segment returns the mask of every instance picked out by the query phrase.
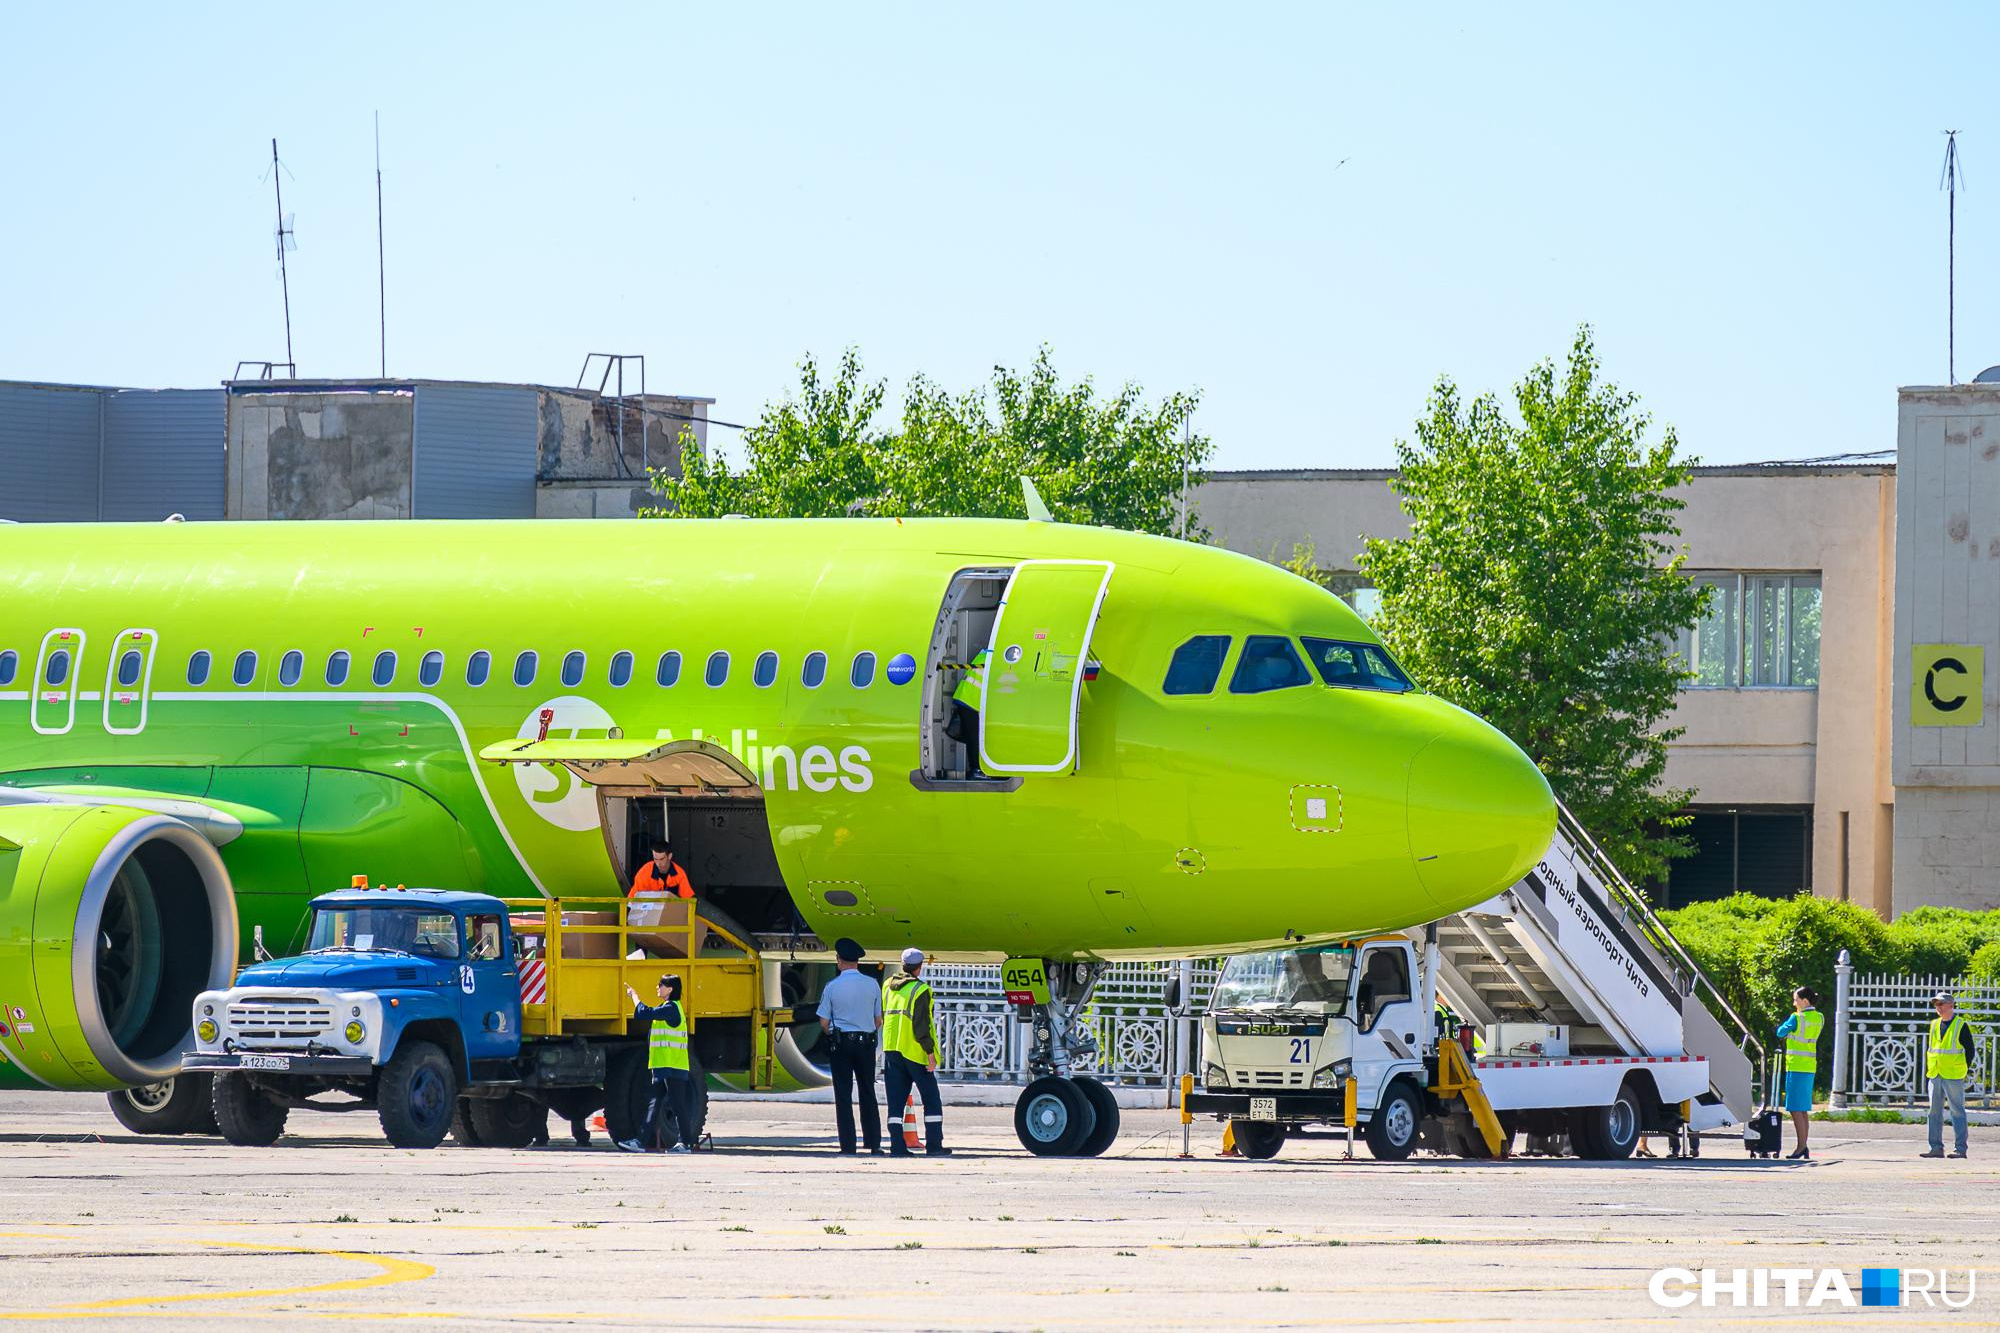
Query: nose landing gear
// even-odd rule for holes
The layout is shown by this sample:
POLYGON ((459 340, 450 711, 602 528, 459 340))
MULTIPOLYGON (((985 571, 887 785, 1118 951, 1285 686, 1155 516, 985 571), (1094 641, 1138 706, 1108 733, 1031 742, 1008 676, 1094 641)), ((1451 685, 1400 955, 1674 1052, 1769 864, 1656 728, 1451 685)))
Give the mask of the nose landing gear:
POLYGON ((1116 1139, 1121 1115, 1113 1092, 1097 1079, 1072 1073, 1075 1062, 1097 1053, 1096 1036, 1079 1021, 1078 1014, 1105 968, 1098 962, 1055 962, 1044 960, 1050 1001, 1031 1006, 1034 1041, 1027 1064, 1034 1077, 1017 1102, 1014 1124, 1021 1144, 1035 1155, 1098 1156, 1116 1139))

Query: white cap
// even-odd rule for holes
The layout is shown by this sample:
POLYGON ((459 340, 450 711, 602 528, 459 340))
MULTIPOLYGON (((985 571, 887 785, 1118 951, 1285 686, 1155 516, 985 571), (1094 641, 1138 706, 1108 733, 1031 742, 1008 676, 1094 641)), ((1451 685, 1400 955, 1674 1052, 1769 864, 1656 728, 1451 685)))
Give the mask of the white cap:
POLYGON ((920 965, 925 961, 925 955, 922 950, 911 946, 902 952, 901 961, 905 967, 920 965))

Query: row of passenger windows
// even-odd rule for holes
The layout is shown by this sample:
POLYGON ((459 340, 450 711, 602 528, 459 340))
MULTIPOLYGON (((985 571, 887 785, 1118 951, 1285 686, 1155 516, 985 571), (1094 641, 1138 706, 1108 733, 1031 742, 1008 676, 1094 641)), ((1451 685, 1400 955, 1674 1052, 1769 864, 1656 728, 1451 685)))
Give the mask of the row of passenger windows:
MULTIPOLYGON (((1326 686, 1404 693, 1415 687, 1380 645, 1303 637, 1304 659, 1292 638, 1274 635, 1247 636, 1230 680, 1229 691, 1234 694, 1251 694, 1310 685, 1315 673, 1326 686)), ((1232 640, 1228 635, 1205 635, 1192 638, 1175 650, 1162 688, 1166 695, 1206 695, 1212 693, 1219 681, 1232 640)))

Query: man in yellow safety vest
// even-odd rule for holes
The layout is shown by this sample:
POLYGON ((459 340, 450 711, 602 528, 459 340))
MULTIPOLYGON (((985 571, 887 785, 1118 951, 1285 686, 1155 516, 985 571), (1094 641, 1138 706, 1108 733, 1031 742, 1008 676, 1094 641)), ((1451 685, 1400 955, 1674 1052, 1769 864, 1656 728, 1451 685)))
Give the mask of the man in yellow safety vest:
POLYGON ((1943 1122, 1947 1103, 1952 1111, 1955 1146, 1949 1156, 1960 1159, 1968 1156, 1968 1132, 1964 1090, 1973 1051, 1973 1031, 1971 1025, 1955 1012, 1955 999, 1950 993, 1941 991, 1932 998, 1937 1017, 1928 1026, 1926 1048, 1926 1072, 1929 1082, 1928 1150, 1920 1155, 1927 1158, 1943 1158, 1943 1122))
POLYGON ((634 1005, 634 1021, 649 1021, 648 1064, 650 1075, 650 1101, 639 1138, 619 1141, 618 1146, 627 1152, 670 1151, 683 1154, 692 1150, 699 1135, 689 1055, 689 1035, 685 1012, 681 1003, 681 978, 667 973, 658 980, 658 1006, 643 1005, 629 984, 624 990, 634 1005), (673 1121, 675 1144, 666 1148, 666 1119, 673 1121))
POLYGON ((902 953, 902 973, 886 980, 883 989, 881 1042, 886 1099, 892 1127, 888 1137, 891 1155, 911 1156, 892 1123, 900 1116, 914 1086, 923 1101, 928 1156, 950 1155, 942 1140, 942 1102, 936 1075, 938 1064, 935 1015, 931 986, 920 978, 926 957, 920 949, 908 948, 902 953))
POLYGON ((979 733, 984 691, 990 654, 989 650, 980 649, 973 657, 952 695, 952 714, 947 726, 947 734, 967 746, 967 776, 975 778, 984 776, 980 769, 979 733))

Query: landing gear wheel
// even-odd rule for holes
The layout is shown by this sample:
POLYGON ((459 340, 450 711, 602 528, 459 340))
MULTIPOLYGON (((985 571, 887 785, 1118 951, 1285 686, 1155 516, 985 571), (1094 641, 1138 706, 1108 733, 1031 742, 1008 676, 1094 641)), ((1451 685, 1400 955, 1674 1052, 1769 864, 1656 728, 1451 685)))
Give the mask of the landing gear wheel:
POLYGON ((113 1116, 127 1129, 141 1135, 211 1134, 218 1132, 213 1109, 212 1075, 191 1072, 150 1084, 118 1090, 106 1095, 113 1116))
POLYGON ((283 1132, 289 1108, 255 1087, 245 1075, 230 1073, 216 1076, 213 1081, 213 1106, 220 1133, 228 1143, 238 1146, 268 1146, 276 1142, 283 1132))
POLYGON ((1363 1134, 1372 1156, 1378 1160, 1399 1161, 1409 1158, 1417 1146, 1422 1115, 1421 1105, 1408 1084, 1399 1080, 1391 1084, 1363 1134))
POLYGON ((456 1072, 447 1054, 432 1042, 412 1041, 402 1045, 380 1072, 377 1099, 378 1115, 386 1137, 398 1148, 427 1149, 436 1147, 450 1130, 458 1095, 456 1072))
POLYGON ((482 1142, 489 1146, 517 1149, 527 1147, 536 1140, 539 1131, 545 1136, 549 1112, 545 1104, 515 1092, 503 1098, 459 1099, 462 1107, 469 1101, 472 1126, 482 1142))
POLYGON ((1041 1156, 1074 1155, 1095 1128, 1096 1115, 1093 1102, 1072 1080, 1054 1076, 1045 1076, 1032 1081, 1017 1100, 1014 1119, 1018 1139, 1031 1153, 1041 1156))
POLYGON ((1076 1155, 1086 1157, 1100 1156, 1109 1149, 1119 1133, 1121 1114, 1115 1095, 1110 1088, 1092 1077, 1078 1075, 1072 1081, 1092 1104, 1095 1115, 1094 1127, 1076 1149, 1076 1155))
POLYGON ((1255 1160, 1268 1160, 1278 1155, 1285 1138, 1285 1127, 1274 1123, 1239 1119, 1229 1122, 1235 1145, 1243 1157, 1255 1160))
POLYGON ((473 1121, 471 1111, 473 1099, 462 1097, 456 1101, 451 1128, 451 1133, 461 1146, 472 1147, 486 1146, 473 1121))
POLYGON ((1638 1096, 1629 1085, 1621 1086, 1615 1102, 1605 1107, 1585 1108, 1573 1112, 1572 1140, 1580 1157, 1595 1160, 1621 1160, 1631 1157, 1641 1135, 1643 1110, 1638 1096))

